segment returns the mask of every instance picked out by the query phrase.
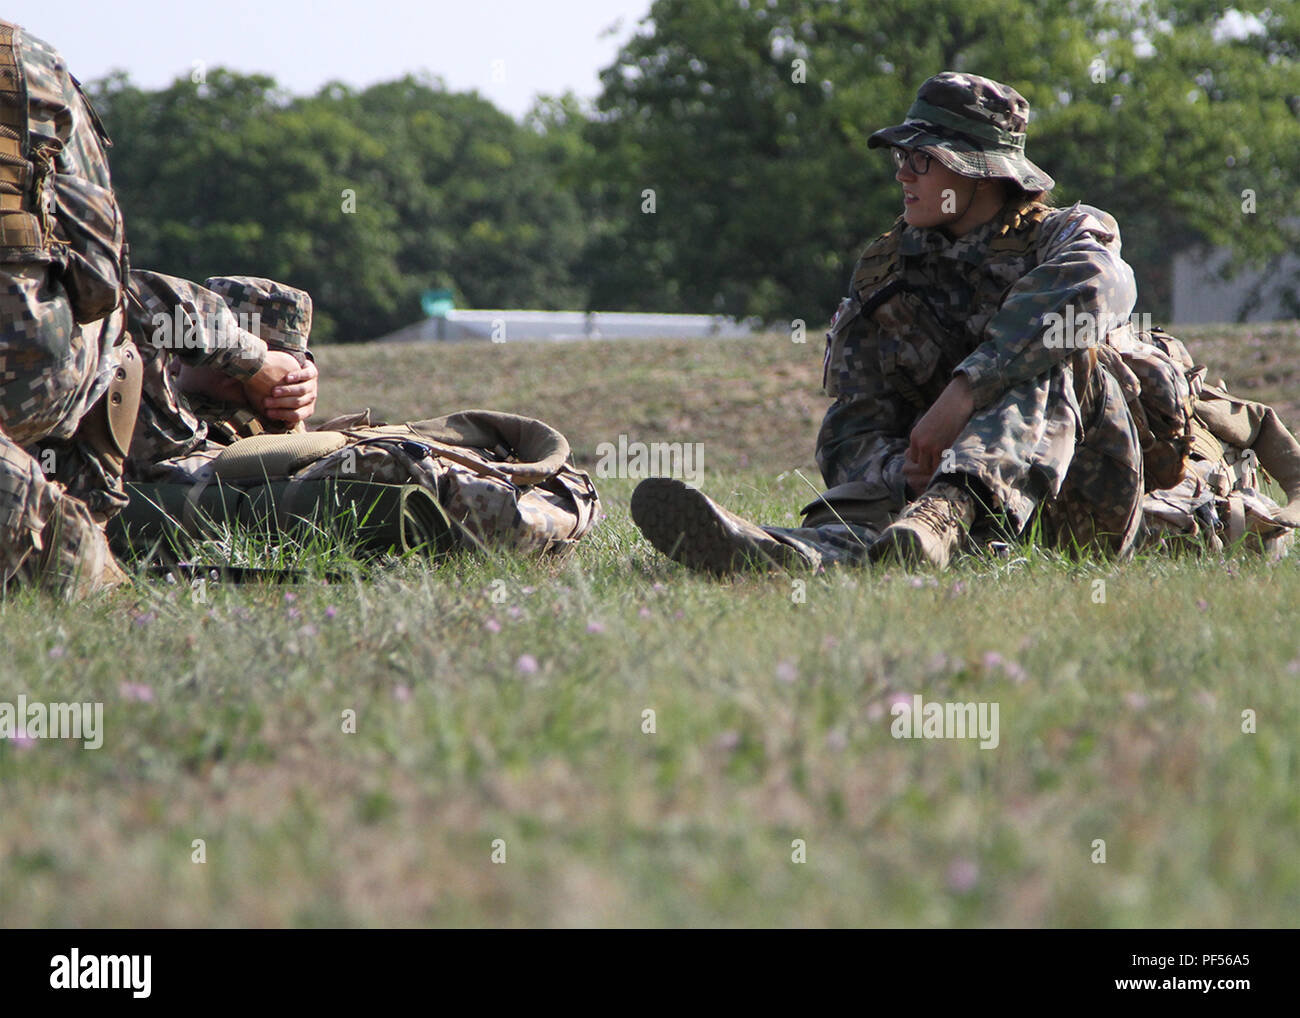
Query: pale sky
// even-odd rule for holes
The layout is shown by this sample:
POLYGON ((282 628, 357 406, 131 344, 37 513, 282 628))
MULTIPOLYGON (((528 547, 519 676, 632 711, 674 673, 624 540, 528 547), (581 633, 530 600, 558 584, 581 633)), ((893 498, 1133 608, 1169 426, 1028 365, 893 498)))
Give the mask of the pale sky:
POLYGON ((115 68, 126 69, 135 83, 146 88, 162 87, 179 75, 189 76, 197 64, 268 73, 294 94, 309 94, 331 78, 362 86, 423 70, 442 76, 453 91, 475 90, 518 118, 538 93, 559 94, 568 89, 587 99, 599 93, 598 71, 608 65, 648 11, 652 0, 428 0, 106 0, 7 0, 2 14, 60 50, 77 78, 87 82, 115 68))

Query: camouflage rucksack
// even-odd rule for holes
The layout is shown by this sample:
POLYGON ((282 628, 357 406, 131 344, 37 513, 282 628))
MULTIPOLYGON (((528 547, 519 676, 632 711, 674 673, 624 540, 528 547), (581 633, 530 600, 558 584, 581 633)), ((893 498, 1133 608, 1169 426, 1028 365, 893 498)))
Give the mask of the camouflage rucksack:
POLYGON ((131 501, 110 533, 119 541, 139 547, 178 531, 197 536, 229 521, 278 533, 325 526, 349 516, 357 525, 355 536, 361 550, 378 553, 422 547, 437 553, 465 547, 493 547, 540 553, 565 553, 593 528, 600 516, 600 500, 589 476, 568 463, 570 451, 564 435, 540 421, 500 412, 471 410, 438 418, 395 425, 371 424, 368 411, 334 419, 319 430, 294 434, 265 434, 241 439, 224 449, 213 462, 211 477, 196 484, 128 484, 131 501))
POLYGON ((1292 531, 1300 522, 1300 446, 1269 406, 1235 398, 1222 387, 1205 383, 1206 367, 1195 365, 1184 344, 1159 328, 1134 334, 1128 326, 1111 333, 1108 342, 1097 347, 1099 360, 1119 381, 1138 431, 1143 453, 1146 494, 1143 501, 1143 542, 1152 543, 1174 535, 1201 539, 1217 550, 1247 538, 1258 549, 1279 556, 1288 551, 1292 531), (1280 482, 1289 500, 1285 510, 1260 489, 1260 466, 1280 482))
POLYGON ((1106 341, 1096 347, 1098 360, 1118 381, 1137 428, 1143 456, 1145 487, 1148 492, 1174 487, 1185 477, 1193 442, 1193 409, 1201 388, 1206 369, 1195 365, 1184 344, 1158 327, 1146 332, 1134 332, 1130 323, 1109 333, 1106 341))
POLYGON ((1278 557, 1286 553, 1300 520, 1300 444, 1269 406, 1231 395, 1221 383, 1216 386, 1202 384, 1192 420, 1193 442, 1186 474, 1175 486, 1147 493, 1143 503, 1145 539, 1160 542, 1172 536, 1204 540, 1214 551, 1244 541, 1249 546, 1278 557), (1277 481, 1288 502, 1284 509, 1262 490, 1261 470, 1277 481))

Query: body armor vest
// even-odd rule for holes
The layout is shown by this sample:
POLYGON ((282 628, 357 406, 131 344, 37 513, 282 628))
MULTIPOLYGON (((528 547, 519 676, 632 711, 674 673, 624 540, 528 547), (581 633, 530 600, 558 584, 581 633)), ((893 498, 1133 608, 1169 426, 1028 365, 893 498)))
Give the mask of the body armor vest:
POLYGON ((26 84, 16 49, 16 25, 0 20, 0 262, 48 261, 47 242, 49 235, 49 203, 44 200, 46 179, 50 168, 48 157, 42 152, 33 160, 28 141, 28 98, 26 84))
POLYGON ((865 377, 879 376, 919 411, 928 408, 945 388, 952 370, 981 342, 982 329, 1001 304, 1009 288, 1037 264, 1038 239, 1042 223, 1051 209, 1037 202, 1003 211, 1003 221, 986 243, 987 251, 977 264, 963 263, 966 286, 973 298, 950 314, 933 304, 933 297, 919 272, 909 272, 900 248, 905 223, 902 218, 867 247, 855 267, 849 296, 841 302, 828 333, 823 384, 827 395, 835 397, 863 392, 865 377))

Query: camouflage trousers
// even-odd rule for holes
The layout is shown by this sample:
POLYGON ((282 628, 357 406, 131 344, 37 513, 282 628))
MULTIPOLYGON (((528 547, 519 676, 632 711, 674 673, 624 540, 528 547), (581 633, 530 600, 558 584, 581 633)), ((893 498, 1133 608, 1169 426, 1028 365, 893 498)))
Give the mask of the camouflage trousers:
MULTIPOLYGON (((946 471, 934 479, 954 481, 971 490, 981 506, 972 535, 977 541, 990 538, 1014 539, 1034 523, 1044 544, 1065 549, 1095 549, 1125 556, 1132 551, 1142 521, 1143 479, 1142 457, 1137 430, 1118 382, 1106 369, 1082 358, 1062 364, 1048 374, 1009 389, 1002 397, 975 413, 953 444, 946 471), (1075 371, 1082 372, 1080 385, 1075 385, 1075 371)), ((770 535, 798 549, 811 564, 823 566, 861 564, 871 543, 904 512, 905 505, 885 489, 856 491, 849 485, 832 490, 804 509, 805 526, 796 528, 762 527, 770 535)))
POLYGON ((94 579, 106 568, 107 549, 102 540, 102 521, 125 502, 120 480, 80 438, 76 432, 92 398, 92 387, 99 365, 100 331, 120 326, 120 315, 84 327, 74 324, 66 295, 50 281, 45 266, 5 266, 0 283, 0 579, 5 585, 41 579, 44 585, 66 593, 83 579, 94 579))

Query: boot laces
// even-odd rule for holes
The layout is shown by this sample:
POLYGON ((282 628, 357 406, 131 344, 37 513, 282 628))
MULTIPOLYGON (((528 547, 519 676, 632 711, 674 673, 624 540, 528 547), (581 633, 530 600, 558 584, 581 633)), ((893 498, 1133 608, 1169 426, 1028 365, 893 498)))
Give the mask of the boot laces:
POLYGON ((962 521, 962 515, 950 499, 941 496, 927 495, 917 500, 906 512, 907 518, 921 521, 927 524, 938 534, 945 533, 951 529, 958 529, 962 521))

